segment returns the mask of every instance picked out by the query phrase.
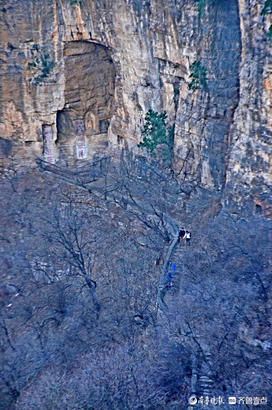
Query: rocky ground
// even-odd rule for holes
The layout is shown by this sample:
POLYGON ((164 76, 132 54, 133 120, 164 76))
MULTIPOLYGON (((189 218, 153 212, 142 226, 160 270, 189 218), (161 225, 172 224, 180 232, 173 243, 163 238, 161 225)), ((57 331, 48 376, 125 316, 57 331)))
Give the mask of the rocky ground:
POLYGON ((271 223, 263 215, 243 209, 238 215, 228 208, 226 198, 217 192, 200 188, 195 183, 179 182, 175 175, 144 158, 124 154, 119 163, 108 157, 78 169, 67 169, 42 162, 31 172, 10 171, 1 182, 1 218, 2 222, 1 243, 2 274, 1 293, 1 352, 4 371, 1 376, 1 408, 36 409, 80 409, 187 408, 188 397, 192 394, 228 397, 230 395, 267 397, 271 402, 271 223), (192 233, 190 244, 178 242, 169 254, 177 229, 184 227, 192 233), (171 281, 166 275, 172 271, 171 281))

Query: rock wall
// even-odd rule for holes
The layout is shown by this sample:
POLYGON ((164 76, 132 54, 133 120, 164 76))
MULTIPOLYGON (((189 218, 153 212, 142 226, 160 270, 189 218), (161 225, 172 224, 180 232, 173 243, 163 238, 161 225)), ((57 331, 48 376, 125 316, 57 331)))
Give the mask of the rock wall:
POLYGON ((265 0, 206 0, 204 8, 198 7, 198 2, 190 0, 53 0, 3 0, 0 8, 1 69, 0 95, 1 103, 0 132, 1 158, 11 157, 25 163, 43 154, 51 162, 68 159, 83 160, 105 151, 109 147, 119 146, 137 150, 137 144, 142 136, 140 131, 146 111, 150 108, 158 111, 166 110, 171 123, 175 125, 175 167, 182 177, 196 180, 206 187, 222 191, 225 185, 241 199, 254 185, 256 201, 262 201, 267 185, 271 183, 271 168, 272 158, 269 146, 272 128, 271 109, 272 73, 271 43, 267 35, 272 15, 261 16, 265 0), (195 90, 189 88, 193 62, 200 62, 206 73, 205 83, 195 90))
POLYGON ((239 10, 241 33, 241 58, 239 74, 240 85, 239 90, 239 103, 236 109, 229 137, 229 155, 227 159, 227 186, 226 193, 231 193, 235 198, 239 198, 245 202, 250 194, 252 195, 256 206, 256 213, 261 212, 267 217, 272 218, 271 198, 269 191, 271 187, 272 153, 271 149, 272 123, 272 64, 271 41, 267 35, 272 21, 271 14, 262 17, 261 12, 265 2, 249 0, 239 0, 239 10))

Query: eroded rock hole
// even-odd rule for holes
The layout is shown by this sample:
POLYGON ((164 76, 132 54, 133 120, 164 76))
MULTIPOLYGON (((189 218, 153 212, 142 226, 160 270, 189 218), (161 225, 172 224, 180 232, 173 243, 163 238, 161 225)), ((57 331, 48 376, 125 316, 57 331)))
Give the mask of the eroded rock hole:
POLYGON ((85 159, 103 150, 107 146, 108 140, 108 131, 113 113, 115 80, 115 69, 109 51, 106 47, 86 41, 76 41, 67 43, 64 48, 65 70, 65 106, 63 110, 58 112, 57 117, 58 144, 61 155, 81 159, 85 159))
POLYGON ((256 204, 255 212, 257 215, 261 215, 262 213, 262 206, 258 204, 256 204))

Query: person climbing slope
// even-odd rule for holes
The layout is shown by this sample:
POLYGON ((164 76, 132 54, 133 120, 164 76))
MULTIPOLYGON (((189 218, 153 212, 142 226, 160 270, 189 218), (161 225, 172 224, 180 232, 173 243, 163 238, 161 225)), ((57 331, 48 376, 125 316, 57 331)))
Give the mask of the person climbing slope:
POLYGON ((190 245, 191 235, 192 234, 188 231, 186 231, 185 236, 186 244, 190 245))
POLYGON ((186 232, 184 228, 180 228, 182 229, 179 231, 179 240, 180 242, 185 238, 186 232))

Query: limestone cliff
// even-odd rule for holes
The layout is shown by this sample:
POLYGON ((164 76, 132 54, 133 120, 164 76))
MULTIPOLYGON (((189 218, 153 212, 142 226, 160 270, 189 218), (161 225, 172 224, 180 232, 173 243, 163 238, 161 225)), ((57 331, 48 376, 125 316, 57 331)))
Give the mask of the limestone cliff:
MULTIPOLYGON (((222 397, 223 409, 261 404, 272 409, 272 346, 271 209, 272 61, 272 0, 0 0, 0 263, 1 269, 0 308, 0 409, 186 409, 189 396, 208 399, 207 408, 219 404, 208 400, 222 397), (174 128, 174 145, 170 128, 159 141, 170 139, 167 164, 161 160, 165 145, 158 147, 156 159, 139 148, 146 111, 167 112, 169 124, 174 128), (227 398, 240 397, 237 406, 227 405, 227 398), (269 13, 262 12, 269 5, 269 13)), ((165 118, 151 112, 157 118, 165 118)))
MULTIPOLYGON (((21 163, 32 162, 35 157, 43 155, 49 162, 62 161, 73 158, 80 160, 88 159, 104 151, 118 146, 136 150, 145 113, 150 108, 158 111, 167 110, 170 122, 175 125, 175 168, 182 176, 195 179, 206 187, 221 190, 226 186, 240 199, 251 192, 257 205, 267 201, 265 193, 271 181, 271 151, 269 145, 272 129, 271 109, 272 67, 271 43, 267 35, 272 15, 261 15, 265 0, 209 0, 200 3, 189 0, 2 0, 0 9, 1 67, 0 97, 1 101, 0 134, 1 158, 14 158, 21 163), (205 86, 194 90, 188 87, 192 77, 193 62, 200 62, 206 71, 205 86)), ((271 212, 266 202, 266 214, 271 212)))

